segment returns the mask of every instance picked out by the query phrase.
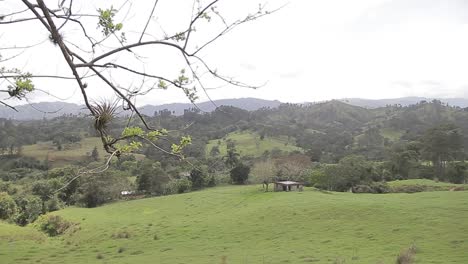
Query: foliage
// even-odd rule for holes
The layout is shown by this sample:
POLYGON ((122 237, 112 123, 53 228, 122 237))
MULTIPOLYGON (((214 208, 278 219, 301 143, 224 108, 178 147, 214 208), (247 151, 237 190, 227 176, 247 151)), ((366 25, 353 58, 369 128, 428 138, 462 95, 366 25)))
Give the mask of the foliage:
POLYGON ((380 194, 387 193, 391 192, 391 189, 389 185, 385 183, 379 182, 374 182, 367 185, 357 185, 353 187, 352 188, 352 192, 355 193, 375 193, 380 194))
POLYGON ((103 36, 107 36, 121 30, 123 28, 123 24, 121 23, 116 23, 114 22, 114 18, 117 12, 118 11, 111 6, 111 8, 107 9, 98 9, 99 17, 98 27, 102 29, 103 36))
POLYGON ((436 176, 444 180, 446 176, 445 173, 444 162, 454 160, 462 155, 463 143, 462 145, 463 139, 462 134, 459 128, 452 124, 447 124, 432 128, 427 131, 422 139, 423 147, 423 156, 430 160, 436 168, 436 176))
MULTIPOLYGON (((26 96, 26 94, 32 92, 35 88, 35 87, 31 79, 31 74, 27 73, 27 74, 18 75, 18 76, 14 78, 14 85, 8 85, 8 93, 11 97, 15 97, 19 99, 20 99, 26 96)), ((20 73, 19 70, 18 73, 20 73)))
POLYGON ((311 184, 318 188, 335 191, 346 191, 355 186, 361 184, 369 183, 372 179, 373 175, 373 165, 361 156, 347 156, 341 160, 338 164, 325 165, 316 169, 311 171, 310 180, 311 184))
POLYGON ((162 168, 160 164, 156 162, 152 162, 151 160, 146 159, 138 163, 137 174, 137 180, 136 178, 137 190, 144 191, 150 194, 161 195, 164 191, 164 185, 169 182, 169 178, 162 168))
POLYGON ((466 183, 468 178, 467 168, 468 166, 465 162, 452 162, 448 164, 447 173, 447 179, 449 182, 457 184, 466 183))
POLYGON ((18 213, 15 218, 15 222, 20 225, 23 226, 33 222, 41 215, 43 211, 43 207, 41 199, 39 197, 31 195, 23 195, 19 196, 15 196, 14 198, 18 208, 18 213))
POLYGON ((230 170, 230 175, 231 179, 234 184, 245 184, 249 176, 250 171, 250 167, 242 163, 238 163, 234 168, 230 170))
POLYGON ((205 186, 205 179, 207 172, 206 168, 204 167, 196 167, 198 168, 193 168, 190 172, 190 179, 192 186, 193 189, 199 189, 205 186))
POLYGON ((240 156, 236 149, 235 144, 233 141, 228 141, 227 144, 227 153, 225 157, 225 163, 228 167, 232 168, 238 165, 240 160, 239 161, 239 156, 240 156))
POLYGON ((256 162, 253 166, 250 179, 250 182, 255 183, 269 183, 273 181, 273 178, 276 173, 276 167, 273 161, 271 160, 264 160, 266 161, 262 161, 256 162))
POLYGON ((53 236, 57 236, 63 234, 71 227, 75 225, 75 224, 62 218, 62 217, 58 215, 54 215, 48 214, 47 215, 43 215, 41 216, 35 221, 34 226, 40 230, 41 231, 52 237, 53 236))
POLYGON ((87 207, 96 207, 105 203, 116 200, 120 197, 120 192, 124 190, 128 190, 129 184, 128 180, 125 174, 120 174, 116 171, 112 170, 108 170, 98 174, 89 174, 82 176, 80 181, 80 185, 77 190, 79 196, 77 202, 81 205, 87 207))
POLYGON ((17 211, 17 209, 16 204, 14 200, 8 193, 4 192, 0 192, 0 219, 4 220, 9 219, 15 215, 17 211))
POLYGON ((180 179, 174 179, 165 184, 165 190, 164 194, 179 194, 191 191, 193 183, 189 180, 190 179, 184 178, 180 179))
POLYGON ((93 161, 98 161, 99 159, 99 153, 97 147, 94 147, 91 153, 91 157, 93 161))
POLYGON ((31 190, 32 194, 37 196, 41 198, 42 201, 45 201, 53 197, 54 192, 61 187, 62 187, 63 183, 60 179, 54 178, 50 179, 47 179, 35 181, 32 185, 31 190))

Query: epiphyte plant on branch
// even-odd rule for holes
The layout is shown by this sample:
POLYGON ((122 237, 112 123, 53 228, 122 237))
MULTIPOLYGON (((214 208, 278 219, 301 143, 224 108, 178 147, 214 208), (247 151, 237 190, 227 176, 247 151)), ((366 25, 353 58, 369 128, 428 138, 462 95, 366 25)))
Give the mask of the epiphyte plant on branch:
MULTIPOLYGON (((15 110, 8 100, 28 98, 30 93, 40 91, 38 79, 68 81, 66 88, 75 86, 80 92, 85 105, 94 120, 94 126, 100 135, 105 151, 114 156, 118 156, 123 153, 136 151, 145 143, 171 155, 182 157, 182 151, 191 141, 189 136, 184 136, 168 150, 163 149, 157 145, 157 141, 171 133, 164 129, 152 127, 138 110, 136 102, 139 97, 155 90, 179 89, 193 104, 198 99, 198 91, 202 91, 209 97, 206 91, 212 84, 252 88, 256 87, 221 74, 205 60, 202 54, 216 41, 237 27, 276 11, 267 11, 262 4, 252 12, 237 19, 228 19, 219 7, 222 1, 218 0, 203 1, 199 0, 183 2, 190 12, 184 13, 184 24, 177 20, 177 26, 168 25, 164 27, 159 18, 168 15, 176 17, 179 12, 168 14, 163 10, 171 0, 137 1, 124 0, 118 1, 93 1, 61 0, 57 1, 31 0, 7 1, 9 12, 0 15, 0 27, 16 29, 24 24, 32 31, 32 26, 46 36, 46 40, 28 40, 35 44, 0 46, 0 52, 7 53, 9 57, 0 60, 14 65, 15 60, 26 50, 41 48, 45 45, 55 54, 60 54, 62 65, 67 71, 59 74, 55 71, 49 73, 42 67, 40 72, 20 70, 14 67, 0 66, 0 94, 7 94, 6 98, 0 98, 0 103, 15 110), (127 126, 120 135, 110 135, 107 128, 115 116, 119 107, 130 112, 129 116, 140 121, 141 127, 127 126), (116 101, 105 100, 99 103, 93 103, 92 94, 97 90, 107 90, 116 97, 116 101), (166 70, 155 70, 146 63, 155 61, 164 66, 169 63, 174 70, 170 73, 166 70), (160 51, 175 55, 170 61, 148 58, 160 51), (129 13, 138 6, 137 19, 129 19, 129 13), (209 33, 198 33, 206 27, 209 33), (135 81, 142 84, 134 85, 135 81)), ((31 37, 39 35, 31 33, 31 37)))

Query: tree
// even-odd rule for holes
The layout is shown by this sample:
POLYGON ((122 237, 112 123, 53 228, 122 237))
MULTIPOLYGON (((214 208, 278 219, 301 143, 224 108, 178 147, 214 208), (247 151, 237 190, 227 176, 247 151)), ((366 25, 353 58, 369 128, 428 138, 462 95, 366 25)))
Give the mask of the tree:
POLYGON ((91 157, 93 160, 94 161, 98 161, 99 159, 99 155, 97 147, 95 146, 91 153, 91 157))
MULTIPOLYGON (((189 12, 190 16, 184 28, 162 28, 158 16, 165 15, 164 6, 158 5, 158 1, 127 1, 116 9, 111 3, 106 2, 107 7, 93 8, 82 8, 71 0, 52 2, 22 0, 22 5, 15 2, 5 9, 10 11, 0 17, 0 24, 11 27, 20 26, 27 23, 31 31, 47 33, 52 46, 62 59, 63 64, 53 68, 68 68, 68 74, 63 73, 47 72, 48 67, 44 67, 41 72, 29 72, 28 69, 21 70, 9 65, 0 68, 0 79, 6 80, 0 90, 11 98, 20 100, 26 98, 31 91, 44 92, 37 81, 39 78, 60 80, 66 83, 65 87, 71 87, 71 81, 81 93, 84 104, 94 119, 94 127, 100 136, 105 152, 116 156, 139 149, 143 143, 174 156, 181 157, 181 150, 190 143, 190 138, 182 136, 178 144, 173 144, 171 149, 162 149, 156 145, 156 141, 168 134, 167 130, 154 127, 148 123, 135 104, 136 98, 155 90, 178 89, 193 103, 198 97, 196 89, 206 91, 207 83, 215 86, 223 84, 234 86, 252 88, 256 87, 234 79, 225 75, 205 60, 202 56, 214 42, 239 26, 272 13, 260 5, 258 9, 239 19, 232 19, 224 16, 220 0, 200 1, 196 0, 177 7, 177 14, 189 12), (119 104, 122 110, 129 111, 128 116, 138 118, 143 127, 127 126, 121 133, 111 134, 108 129, 117 112, 119 104), (97 89, 112 92, 117 98, 115 102, 108 101, 93 103, 92 91, 97 89), (125 20, 136 4, 146 7, 147 13, 132 16, 138 21, 127 24, 125 20), (172 57, 167 61, 173 69, 167 71, 160 68, 167 68, 157 55, 162 53, 172 57), (147 60, 152 57, 160 65, 147 65, 147 60), (140 85, 132 85, 140 81, 140 85)), ((0 49, 6 56, 0 58, 0 62, 15 65, 14 61, 24 50, 28 50, 40 45, 44 41, 32 39, 30 43, 24 45, 20 43, 0 49)), ((15 110, 17 109, 2 99, 0 104, 15 110)), ((1 36, 14 39, 14 36, 1 36)))
POLYGON ((436 174, 439 178, 444 179, 445 177, 445 169, 447 161, 455 160, 463 155, 463 136, 461 130, 453 124, 448 124, 446 125, 442 125, 429 129, 422 138, 422 153, 424 157, 431 161, 435 168, 436 174))
POLYGON ((15 215, 17 211, 16 204, 13 198, 5 192, 0 192, 0 219, 5 220, 10 218, 15 215))
POLYGON ((359 184, 366 184, 372 181, 372 165, 364 157, 351 155, 344 158, 337 164, 331 164, 320 167, 311 171, 310 178, 311 184, 319 188, 335 191, 346 191, 359 184))
POLYGON ((225 157, 225 163, 228 167, 232 168, 236 166, 241 161, 239 160, 240 154, 237 152, 234 141, 228 140, 227 143, 227 153, 225 157))
POLYGON ((244 184, 247 180, 249 176, 250 171, 250 167, 242 163, 238 163, 234 168, 230 170, 230 175, 231 179, 234 184, 244 184))
POLYGON ((110 201, 117 200, 120 196, 121 191, 128 190, 130 184, 125 174, 120 174, 116 171, 110 170, 101 173, 93 174, 88 174, 80 178, 80 185, 77 191, 79 197, 77 203, 89 208, 98 206, 110 201))
POLYGON ((276 167, 273 161, 269 160, 264 160, 266 161, 261 161, 254 164, 252 170, 252 174, 253 182, 258 183, 262 183, 267 192, 268 190, 269 185, 274 177, 276 171, 276 167))
POLYGON ((192 188, 194 189, 198 189, 202 188, 205 184, 205 180, 206 170, 205 168, 198 167, 193 169, 192 169, 190 173, 190 180, 192 184, 192 188))
POLYGON ((467 164, 464 162, 454 162, 449 164, 447 173, 447 177, 449 181, 453 183, 460 184, 465 183, 467 179, 467 164))
POLYGON ((27 195, 25 196, 15 197, 15 201, 17 205, 18 209, 18 213, 15 219, 16 223, 22 226, 26 225, 33 222, 37 217, 43 213, 43 207, 41 199, 39 197, 31 195, 27 195))
POLYGON ((411 169, 416 167, 419 163, 420 155, 418 149, 415 149, 415 144, 409 144, 402 146, 397 144, 392 150, 390 157, 391 170, 393 174, 397 176, 397 178, 402 179, 408 179, 409 175, 411 169))
POLYGON ((277 164, 277 169, 282 172, 280 174, 282 178, 281 180, 290 180, 299 181, 303 182, 307 180, 305 176, 306 170, 310 167, 311 163, 309 156, 298 154, 291 154, 291 155, 278 159, 277 164))
POLYGON ((139 167, 137 170, 137 180, 136 178, 137 189, 152 194, 160 195, 164 193, 164 186, 169 180, 168 176, 161 167, 160 163, 151 161, 147 159, 139 163, 139 167))

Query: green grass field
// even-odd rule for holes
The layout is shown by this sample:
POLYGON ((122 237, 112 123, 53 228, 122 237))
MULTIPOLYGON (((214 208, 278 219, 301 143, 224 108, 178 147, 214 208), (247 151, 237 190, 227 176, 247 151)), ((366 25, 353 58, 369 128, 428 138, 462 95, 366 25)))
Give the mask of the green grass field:
MULTIPOLYGON (((44 161, 48 156, 49 163, 53 167, 60 167, 64 166, 69 165, 77 161, 84 160, 88 157, 94 148, 94 146, 98 148, 99 157, 102 161, 108 155, 103 148, 101 140, 99 137, 88 137, 82 139, 79 143, 73 144, 64 145, 64 149, 59 151, 51 142, 40 142, 36 144, 32 145, 27 145, 23 147, 22 153, 24 156, 36 158, 37 160, 44 161)), ((138 154, 134 154, 138 160, 144 158, 144 155, 138 154)))
POLYGON ((413 244, 417 246, 416 263, 468 263, 468 192, 430 192, 411 194, 363 194, 319 192, 308 188, 303 192, 276 193, 272 192, 264 193, 259 186, 232 186, 214 188, 192 193, 116 203, 93 209, 70 208, 54 213, 79 224, 80 230, 54 238, 49 238, 30 227, 22 228, 0 222, 0 263, 386 263, 393 264, 399 252, 413 244), (128 238, 117 238, 120 234, 128 234, 128 238))
POLYGON ((241 156, 252 156, 257 157, 262 155, 266 151, 271 151, 276 148, 284 152, 301 151, 303 150, 295 145, 295 139, 285 137, 270 137, 266 136, 263 140, 260 140, 260 136, 258 134, 250 132, 235 132, 228 134, 225 139, 213 140, 209 141, 205 149, 205 152, 208 157, 212 148, 212 147, 218 145, 218 141, 220 141, 219 147, 221 155, 226 155, 227 147, 226 140, 230 139, 235 141, 236 148, 241 156))
POLYGON ((45 160, 48 155, 49 162, 53 167, 57 167, 67 165, 72 162, 77 160, 81 160, 91 153, 94 147, 98 147, 98 152, 101 159, 105 157, 105 152, 102 147, 102 143, 100 138, 96 137, 89 137, 87 138, 83 138, 79 143, 71 145, 64 145, 64 149, 60 151, 50 142, 40 142, 36 144, 24 146, 22 151, 22 155, 35 158, 39 160, 45 160))

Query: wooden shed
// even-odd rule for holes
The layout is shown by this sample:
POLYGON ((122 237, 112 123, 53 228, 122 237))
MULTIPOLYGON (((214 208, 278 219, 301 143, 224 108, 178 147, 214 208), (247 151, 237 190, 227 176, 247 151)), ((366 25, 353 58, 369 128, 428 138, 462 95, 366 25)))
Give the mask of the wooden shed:
POLYGON ((276 181, 278 182, 274 182, 274 191, 302 191, 303 189, 303 183, 292 181, 276 181))

